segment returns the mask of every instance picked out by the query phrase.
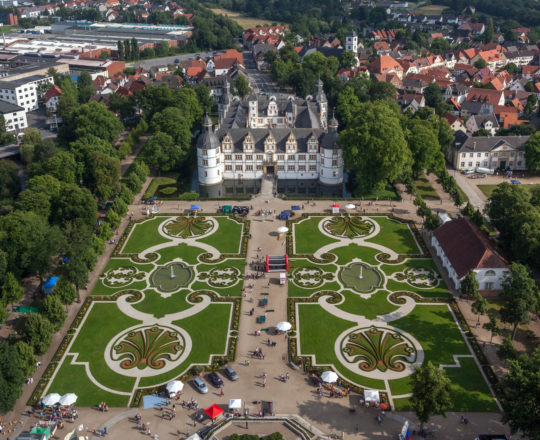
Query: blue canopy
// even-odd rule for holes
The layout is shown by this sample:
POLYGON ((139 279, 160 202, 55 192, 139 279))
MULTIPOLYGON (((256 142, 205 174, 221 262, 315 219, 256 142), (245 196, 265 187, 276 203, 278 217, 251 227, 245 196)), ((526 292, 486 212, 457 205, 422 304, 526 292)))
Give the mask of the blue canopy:
POLYGON ((292 205, 291 208, 293 210, 301 210, 301 207, 298 205, 292 205))
POLYGON ((518 180, 511 180, 511 183, 514 184, 520 184, 522 183, 518 180))
POLYGON ((157 395, 153 394, 154 395, 149 395, 143 396, 143 403, 144 409, 152 409, 161 405, 166 405, 167 403, 167 399, 162 398, 157 395))
POLYGON ((55 276, 51 277, 49 277, 45 282, 43 286, 44 290, 44 293, 49 294, 53 293, 53 289, 59 279, 59 277, 55 276))
POLYGON ((196 204, 193 205, 192 204, 190 209, 193 210, 198 210, 200 209, 200 205, 196 204))

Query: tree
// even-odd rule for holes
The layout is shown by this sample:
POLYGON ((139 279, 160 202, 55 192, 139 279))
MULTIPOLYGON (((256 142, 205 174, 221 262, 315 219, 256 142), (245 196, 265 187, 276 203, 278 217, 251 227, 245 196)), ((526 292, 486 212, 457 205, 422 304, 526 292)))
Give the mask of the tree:
POLYGON ((537 132, 531 135, 525 144, 525 157, 528 169, 530 170, 539 171, 540 169, 540 132, 537 132))
POLYGON ((32 347, 20 339, 15 345, 19 356, 19 366, 23 371, 25 376, 28 377, 32 376, 36 368, 36 361, 32 347))
POLYGON ((117 43, 117 47, 118 57, 119 60, 123 60, 125 59, 124 50, 124 46, 122 41, 120 39, 117 43))
POLYGON ((442 54, 449 50, 450 46, 448 40, 444 39, 446 38, 436 37, 433 41, 431 45, 431 51, 432 53, 441 55, 442 54))
POLYGON ((480 323, 480 316, 485 314, 487 310, 487 303, 485 299, 478 293, 475 296, 475 300, 471 305, 471 309, 474 314, 478 315, 477 327, 480 323))
POLYGON ((66 313, 63 306, 62 302, 59 297, 53 294, 48 294, 43 302, 43 315, 49 320, 53 327, 54 331, 59 330, 63 324, 66 318, 66 313))
POLYGON ((442 100, 442 92, 440 86, 435 82, 431 82, 424 90, 424 95, 427 105, 431 107, 435 108, 438 102, 442 100))
POLYGON ((33 348, 36 353, 41 354, 46 352, 51 342, 53 330, 53 326, 48 319, 40 314, 30 314, 23 318, 17 326, 18 331, 26 342, 33 348))
POLYGON ((498 324, 497 317, 495 311, 491 310, 490 309, 487 313, 489 320, 489 321, 483 324, 483 328, 491 332, 490 343, 492 342, 494 335, 500 335, 501 333, 501 329, 498 324))
POLYGON ((0 341, 0 412, 5 413, 11 411, 22 392, 22 385, 24 382, 24 374, 23 370, 20 366, 20 361, 18 352, 16 346, 6 341, 0 341))
POLYGON ((432 231, 436 229, 441 225, 441 221, 438 216, 434 213, 430 212, 426 217, 425 222, 424 220, 424 225, 428 230, 432 231))
POLYGON ((70 142, 82 138, 90 136, 105 140, 110 143, 116 139, 122 127, 122 125, 115 115, 106 108, 103 104, 92 101, 88 103, 81 105, 75 109, 68 116, 65 124, 60 131, 59 136, 62 140, 70 142))
POLYGON ((82 104, 86 103, 89 99, 95 92, 95 90, 92 84, 92 79, 90 75, 87 71, 83 71, 77 79, 77 85, 79 102, 82 104))
POLYGON ((452 403, 450 395, 450 382, 444 370, 436 368, 429 360, 427 363, 418 368, 411 376, 412 388, 412 392, 411 403, 420 422, 422 430, 424 425, 433 415, 441 415, 445 416, 445 412, 451 408, 452 403))
POLYGON ((210 113, 214 107, 215 103, 214 99, 210 96, 210 90, 207 86, 203 84, 198 84, 195 88, 196 95, 199 102, 205 113, 210 113))
POLYGON ((101 152, 94 152, 90 157, 90 163, 87 184, 92 193, 101 201, 105 201, 111 198, 119 189, 120 167, 120 162, 118 158, 110 156, 101 152))
POLYGON ((187 152, 182 149, 183 148, 175 144, 173 138, 168 134, 158 131, 149 138, 142 152, 142 156, 148 164, 159 172, 165 172, 175 168, 185 159, 187 152))
POLYGON ((238 75, 234 83, 234 87, 236 91, 236 92, 242 99, 249 95, 251 91, 248 80, 242 75, 238 75))
POLYGON ((418 119, 411 119, 407 125, 406 136, 409 148, 412 154, 412 168, 413 176, 416 180, 425 169, 432 171, 444 167, 444 157, 440 149, 437 134, 430 121, 426 121, 418 119))
POLYGON ((519 72, 519 67, 514 63, 508 63, 505 67, 505 68, 508 72, 509 73, 513 75, 519 72))
POLYGON ((62 95, 60 98, 57 108, 57 113, 65 120, 69 117, 72 111, 77 107, 78 103, 78 91, 75 85, 71 80, 71 78, 67 77, 62 80, 60 87, 62 91, 62 95))
POLYGON ((484 128, 482 128, 474 132, 472 136, 475 137, 482 137, 491 136, 491 132, 484 128))
POLYGON ((12 272, 8 272, 5 277, 4 281, 1 287, 1 300, 6 304, 11 303, 13 308, 14 303, 19 301, 23 297, 24 293, 24 289, 23 288, 15 277, 12 272))
POLYGON ((499 389, 502 393, 501 398, 503 409, 502 421, 510 426, 512 434, 519 432, 522 437, 537 440, 540 438, 540 426, 537 421, 540 420, 540 407, 538 397, 540 394, 540 347, 536 347, 531 355, 524 354, 516 360, 510 360, 508 363, 508 371, 499 384, 499 389))
POLYGON ((482 58, 478 58, 474 63, 474 67, 475 67, 478 69, 482 69, 487 67, 487 62, 482 58))
POLYGON ((344 68, 345 69, 350 69, 356 66, 357 64, 356 54, 352 51, 348 50, 347 51, 343 51, 340 58, 340 66, 344 68))
POLYGON ((540 294, 534 280, 531 276, 529 269, 521 264, 513 262, 510 267, 510 275, 503 283, 503 290, 500 296, 506 301, 500 311, 502 321, 513 325, 512 336, 513 341, 519 324, 527 324, 530 320, 530 314, 537 312, 540 305, 540 294))
POLYGON ((351 124, 340 135, 339 142, 342 147, 345 161, 353 172, 361 192, 368 193, 374 190, 383 188, 388 182, 392 182, 410 168, 412 157, 411 153, 407 146, 404 134, 400 124, 400 113, 395 104, 385 101, 375 101, 377 102, 360 104, 353 110, 351 124))
POLYGON ((140 54, 138 42, 136 38, 134 36, 131 40, 131 59, 134 60, 139 60, 140 58, 140 54))
POLYGON ((126 39, 123 44, 124 50, 124 57, 126 61, 132 60, 131 59, 131 46, 130 41, 126 39))
MULTIPOLYGON (((73 284, 65 277, 61 277, 56 284, 54 288, 54 295, 59 298, 62 304, 68 305, 72 304, 76 297, 77 297, 77 293, 75 288, 73 284)), ((68 259, 69 262, 69 256, 68 259)))
POLYGON ((493 18, 490 17, 489 19, 483 35, 482 35, 484 43, 489 43, 493 40, 494 34, 494 29, 493 18))
POLYGON ((465 276, 461 282, 461 287, 460 289, 462 294, 469 298, 472 298, 476 296, 478 291, 479 285, 478 281, 477 281, 475 272, 471 269, 465 276))

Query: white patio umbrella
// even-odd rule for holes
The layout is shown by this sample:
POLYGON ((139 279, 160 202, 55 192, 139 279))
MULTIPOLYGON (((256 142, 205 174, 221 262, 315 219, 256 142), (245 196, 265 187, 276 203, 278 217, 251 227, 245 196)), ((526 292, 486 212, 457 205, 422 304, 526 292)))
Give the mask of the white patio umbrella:
POLYGON ((78 396, 76 394, 72 393, 67 393, 60 398, 59 403, 63 406, 68 406, 74 404, 77 400, 78 396))
POLYGON ((229 404, 229 409, 241 409, 242 405, 242 400, 240 399, 230 399, 229 404))
POLYGON ((338 380, 338 376, 335 372, 331 371, 326 371, 322 373, 321 377, 324 382, 329 383, 333 383, 337 381, 338 380))
POLYGON ((47 395, 42 399, 42 403, 46 406, 51 406, 56 404, 60 401, 61 397, 58 393, 52 393, 47 395))
POLYGON ((345 208, 351 210, 351 209, 355 209, 356 207, 356 205, 350 203, 346 205, 345 204, 345 208))
POLYGON ((182 390, 184 386, 183 382, 182 382, 178 380, 173 380, 166 385, 166 388, 169 393, 177 393, 182 390))
POLYGON ((276 326, 277 329, 284 332, 289 330, 292 328, 292 324, 288 322, 279 322, 276 326))
POLYGON ((277 228, 277 232, 281 234, 287 233, 289 230, 290 229, 284 226, 281 226, 277 228))

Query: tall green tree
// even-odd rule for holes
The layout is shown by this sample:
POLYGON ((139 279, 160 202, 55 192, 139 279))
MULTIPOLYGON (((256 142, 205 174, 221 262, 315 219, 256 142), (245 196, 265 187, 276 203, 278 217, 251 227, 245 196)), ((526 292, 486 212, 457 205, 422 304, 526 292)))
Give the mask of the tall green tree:
POLYGON ((128 61, 132 59, 131 56, 131 47, 130 40, 125 39, 124 42, 123 46, 124 48, 124 57, 126 61, 128 61))
POLYGON ((6 304, 11 303, 12 305, 22 299, 24 292, 23 288, 15 277, 12 272, 8 272, 5 277, 4 281, 1 287, 1 300, 6 304))
POLYGON ((131 40, 131 56, 132 60, 139 60, 140 58, 140 54, 138 42, 136 38, 134 36, 131 40))
POLYGON ((406 135, 408 146, 411 151, 413 160, 412 167, 413 177, 416 179, 423 173, 424 169, 431 171, 441 168, 444 164, 444 157, 440 149, 437 134, 431 122, 418 119, 411 119, 407 125, 406 135))
POLYGON ((19 366, 23 371, 25 376, 28 377, 32 376, 36 368, 36 361, 32 347, 25 342, 20 340, 15 343, 19 357, 19 366))
POLYGON ((412 389, 412 396, 410 399, 412 406, 421 424, 422 430, 424 424, 428 421, 430 417, 437 415, 444 415, 451 408, 452 404, 450 393, 450 381, 447 376, 445 371, 436 367, 429 361, 420 367, 411 375, 412 389))
POLYGON ((340 133, 339 142, 342 148, 345 162, 352 171, 361 191, 365 193, 384 188, 387 183, 393 181, 410 169, 412 159, 412 155, 409 149, 401 126, 399 109, 393 104, 386 101, 378 101, 371 103, 361 103, 355 108, 350 125, 340 133))
POLYGON ((531 355, 524 354, 516 360, 510 360, 508 363, 508 371, 501 381, 498 387, 502 394, 501 401, 503 408, 503 412, 502 421, 510 426, 512 434, 520 433, 522 437, 534 440, 540 439, 540 405, 539 401, 540 391, 540 347, 536 347, 531 355))
POLYGON ((470 270, 461 281, 461 285, 460 289, 462 294, 467 297, 470 298, 476 297, 478 293, 479 284, 476 278, 476 273, 472 270, 470 270))
POLYGON ((499 325, 495 311, 491 310, 490 309, 487 313, 488 315, 489 321, 483 324, 483 328, 491 332, 490 343, 491 343, 495 335, 500 335, 501 333, 501 329, 499 325))
POLYGON ((53 327, 54 332, 55 331, 59 330, 62 326, 66 318, 66 313, 63 306, 61 299, 56 295, 50 294, 45 297, 43 304, 43 315, 49 320, 53 327))
POLYGON ((92 84, 92 80, 91 76, 88 72, 84 71, 77 77, 77 85, 79 102, 82 104, 86 103, 95 92, 95 90, 92 84))
POLYGON ((236 91, 236 92, 242 99, 249 95, 251 91, 248 80, 242 75, 238 75, 234 83, 234 87, 236 91))
POLYGON ((512 334, 512 341, 514 338, 519 324, 526 324, 530 321, 531 313, 537 313, 540 306, 540 294, 535 282, 531 275, 530 271, 526 266, 513 262, 510 267, 510 276, 504 281, 501 296, 505 301, 500 311, 502 321, 513 325, 512 334))
POLYGON ((6 341, 0 341, 0 412, 5 413, 11 411, 22 392, 22 387, 24 380, 24 372, 20 365, 20 361, 16 346, 6 341))
POLYGON ((117 43, 117 47, 118 57, 119 60, 123 60, 125 59, 124 50, 124 46, 122 41, 120 39, 117 43))
POLYGON ((492 42, 494 35, 494 26, 493 19, 494 18, 490 17, 487 24, 483 35, 482 36, 485 44, 492 42))
POLYGON ((538 171, 540 170, 540 132, 537 132, 531 135, 525 144, 525 157, 528 169, 538 171))
POLYGON ((471 308, 472 312, 478 316, 477 327, 480 323, 480 316, 485 314, 487 311, 487 303, 485 299, 478 293, 477 293, 475 297, 475 301, 471 304, 471 308))
POLYGON ((46 352, 52 340, 53 327, 49 320, 40 314, 30 314, 23 318, 17 325, 17 329, 22 338, 26 342, 33 348, 36 353, 41 354, 46 352))

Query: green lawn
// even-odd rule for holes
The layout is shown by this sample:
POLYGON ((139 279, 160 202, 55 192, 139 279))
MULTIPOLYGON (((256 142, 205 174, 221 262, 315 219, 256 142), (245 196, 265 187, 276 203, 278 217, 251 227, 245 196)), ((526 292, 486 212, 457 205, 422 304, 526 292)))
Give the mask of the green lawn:
POLYGON ((171 185, 176 183, 178 177, 178 173, 175 173, 174 177, 172 176, 167 176, 157 177, 153 178, 147 190, 144 195, 144 199, 154 196, 155 193, 159 186, 166 185, 171 185))
POLYGON ((197 240, 199 241, 214 246, 221 254, 238 254, 240 251, 240 242, 242 234, 243 225, 228 217, 213 217, 219 222, 219 227, 216 232, 204 238, 197 240))
POLYGON ((329 314, 317 304, 298 304, 298 316, 300 333, 301 351, 303 355, 315 354, 317 364, 333 364, 341 375, 355 382, 359 385, 379 389, 384 389, 384 382, 381 380, 372 379, 357 375, 345 368, 338 360, 334 351, 334 342, 341 333, 349 328, 354 327, 355 323, 341 319, 329 314))
POLYGON ((194 265, 198 263, 198 256, 205 252, 203 249, 185 244, 186 243, 180 243, 180 244, 163 248, 156 252, 161 256, 156 262, 161 265, 168 263, 176 258, 180 258, 190 265, 194 265))
MULTIPOLYGON (((72 353, 79 353, 77 361, 89 361, 91 373, 99 383, 113 389, 121 391, 131 391, 136 379, 130 377, 119 375, 110 370, 106 364, 104 354, 105 348, 110 340, 117 334, 130 327, 139 324, 140 322, 129 317, 120 312, 116 303, 94 303, 92 309, 89 313, 70 351, 72 353)), ((76 394, 78 394, 76 390, 73 390, 76 394)))
POLYGON ((391 249, 400 254, 417 254, 422 253, 415 241, 413 234, 410 230, 408 224, 399 222, 386 217, 369 217, 378 223, 381 228, 379 233, 371 239, 365 240, 368 242, 378 243, 391 249))
POLYGON ((413 182, 415 183, 417 190, 417 195, 421 196, 424 199, 440 200, 440 197, 431 185, 425 175, 423 175, 413 182))
POLYGON ((295 248, 297 254, 313 254, 322 246, 338 241, 322 234, 317 226, 323 217, 311 217, 298 223, 294 223, 293 229, 296 249, 295 248))
POLYGON ((361 259, 363 261, 369 264, 374 265, 379 264, 375 257, 380 251, 375 249, 363 246, 358 245, 353 243, 349 245, 333 249, 331 253, 338 257, 337 264, 341 265, 345 265, 351 261, 355 258, 361 259))
POLYGON ((135 309, 145 313, 151 313, 157 318, 162 318, 163 316, 185 310, 193 306, 186 302, 186 297, 191 291, 187 290, 183 290, 176 292, 171 296, 164 298, 154 290, 150 289, 144 290, 144 296, 143 300, 133 305, 135 309))
POLYGON ((388 292, 380 291, 373 295, 368 299, 364 299, 350 290, 344 290, 340 292, 345 298, 344 303, 338 306, 338 308, 347 312, 364 316, 368 319, 375 319, 377 316, 390 313, 396 310, 398 307, 388 302, 387 297, 389 293, 388 292))
POLYGON ((135 253, 137 254, 155 245, 168 242, 170 240, 160 235, 158 231, 158 225, 168 218, 161 215, 143 222, 135 224, 130 235, 121 252, 124 253, 135 253))
MULTIPOLYGON (((172 323, 184 329, 189 333, 192 340, 192 350, 186 361, 172 371, 159 375, 141 379, 139 386, 144 387, 166 382, 175 378, 182 374, 192 364, 208 364, 212 354, 221 354, 225 353, 231 308, 231 304, 224 303, 220 304, 215 303, 209 306, 198 314, 172 323)), ((186 387, 186 392, 192 390, 186 387)))
MULTIPOLYGON (((497 187, 499 185, 491 184, 480 184, 482 185, 478 185, 478 187, 484 194, 487 198, 490 198, 493 192, 497 187)), ((540 184, 529 184, 525 185, 521 185, 519 186, 525 189, 525 190, 530 191, 534 189, 535 188, 540 187, 540 184)))
POLYGON ((71 365, 72 356, 67 356, 62 365, 49 389, 49 393, 54 393, 63 394, 75 392, 78 397, 76 404, 79 407, 95 407, 104 401, 111 407, 123 407, 127 406, 129 400, 129 396, 116 394, 105 391, 94 384, 87 376, 83 365, 71 365))

